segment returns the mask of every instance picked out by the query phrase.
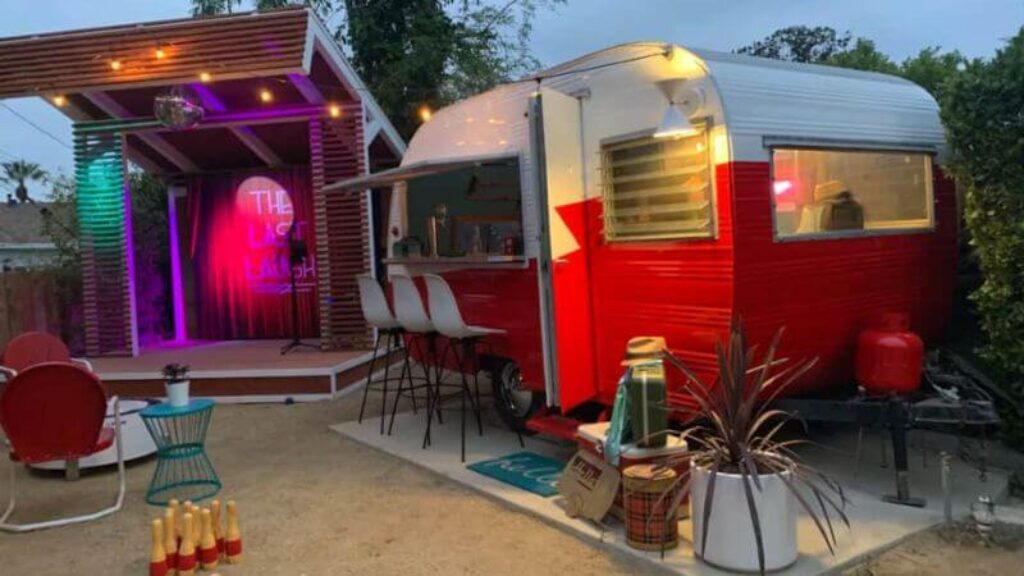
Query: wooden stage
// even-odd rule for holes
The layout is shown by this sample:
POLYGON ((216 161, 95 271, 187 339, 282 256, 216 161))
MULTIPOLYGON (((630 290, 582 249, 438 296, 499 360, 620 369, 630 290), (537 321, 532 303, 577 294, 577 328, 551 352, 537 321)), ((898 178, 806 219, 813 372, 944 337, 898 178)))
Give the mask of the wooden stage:
POLYGON ((168 363, 188 364, 191 368, 191 395, 196 396, 216 396, 250 401, 277 400, 288 397, 303 399, 332 397, 348 386, 365 379, 371 354, 368 350, 333 351, 305 348, 299 348, 285 355, 279 353, 286 340, 247 340, 243 341, 192 341, 181 344, 167 344, 142 349, 138 357, 107 357, 89 358, 95 371, 114 393, 124 397, 160 397, 164 395, 161 368, 168 363))

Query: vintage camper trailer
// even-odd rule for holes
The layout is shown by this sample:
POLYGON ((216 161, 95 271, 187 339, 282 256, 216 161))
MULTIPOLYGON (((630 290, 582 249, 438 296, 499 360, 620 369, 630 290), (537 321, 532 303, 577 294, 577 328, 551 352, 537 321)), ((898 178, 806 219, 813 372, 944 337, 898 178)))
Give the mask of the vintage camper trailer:
MULTIPOLYGON (((909 313, 913 329, 927 341, 939 336, 951 305, 957 221, 953 184, 941 172, 944 141, 936 104, 924 89, 896 77, 813 65, 794 64, 648 42, 613 47, 544 71, 535 79, 504 85, 436 112, 415 134, 400 168, 336 185, 334 190, 390 189, 387 223, 385 269, 391 274, 441 273, 453 288, 468 321, 506 330, 491 340, 498 392, 513 401, 510 415, 523 420, 543 399, 552 414, 572 414, 585 406, 610 403, 621 372, 620 362, 626 341, 636 335, 659 335, 699 373, 715 375, 714 344, 726 334, 731 316, 740 313, 753 341, 766 340, 780 327, 787 327, 782 351, 789 357, 820 357, 818 368, 803 381, 809 390, 844 385, 852 381, 854 347, 858 333, 885 312, 909 313)), ((533 428, 549 426, 537 418, 533 428)))

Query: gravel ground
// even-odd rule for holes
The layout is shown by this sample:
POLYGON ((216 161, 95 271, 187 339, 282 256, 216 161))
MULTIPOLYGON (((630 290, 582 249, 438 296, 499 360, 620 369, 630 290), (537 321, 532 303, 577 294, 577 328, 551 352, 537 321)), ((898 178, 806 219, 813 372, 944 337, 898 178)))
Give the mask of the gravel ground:
MULTIPOLYGON (((291 575, 400 574, 404 575, 473 574, 502 575, 646 574, 648 568, 609 551, 595 548, 526 515, 516 513, 408 463, 363 446, 328 430, 327 425, 356 418, 359 394, 338 401, 296 405, 217 406, 207 448, 225 486, 221 497, 238 500, 247 555, 242 566, 223 566, 220 575, 291 575)), ((161 511, 142 502, 156 462, 150 459, 130 466, 125 508, 115 515, 93 523, 22 535, 0 534, 0 575, 137 575, 146 573, 149 553, 148 521, 161 511)), ((850 576, 962 575, 1024 575, 1024 535, 1019 528, 1001 527, 994 545, 986 546, 968 529, 961 527, 928 531, 846 573, 850 576)), ((78 482, 66 482, 59 476, 16 469, 23 499, 15 520, 36 520, 57 512, 86 512, 105 506, 114 495, 116 474, 87 471, 78 482)), ((0 471, 0 494, 7 495, 7 469, 0 471)))

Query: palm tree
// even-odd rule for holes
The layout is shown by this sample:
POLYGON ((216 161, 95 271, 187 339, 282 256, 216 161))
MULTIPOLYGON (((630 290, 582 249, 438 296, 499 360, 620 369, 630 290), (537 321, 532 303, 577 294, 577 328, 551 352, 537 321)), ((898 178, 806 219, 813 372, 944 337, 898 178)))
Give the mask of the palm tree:
POLYGON ((3 173, 0 177, 0 182, 16 185, 15 192, 17 198, 21 203, 29 202, 28 191, 26 184, 27 181, 45 181, 48 177, 48 173, 37 164, 23 160, 15 160, 0 164, 3 173))

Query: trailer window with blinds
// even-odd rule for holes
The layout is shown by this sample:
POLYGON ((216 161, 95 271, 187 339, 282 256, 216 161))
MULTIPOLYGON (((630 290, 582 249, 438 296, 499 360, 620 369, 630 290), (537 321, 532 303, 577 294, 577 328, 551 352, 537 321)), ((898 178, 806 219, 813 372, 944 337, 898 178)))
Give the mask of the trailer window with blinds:
POLYGON ((919 152, 772 148, 772 191, 776 237, 780 239, 806 239, 920 231, 932 228, 934 223, 932 164, 931 155, 919 152))
POLYGON ((672 139, 648 137, 608 144, 603 147, 603 160, 605 236, 610 241, 630 241, 712 237, 714 233, 712 190, 706 131, 702 131, 697 135, 672 139))

